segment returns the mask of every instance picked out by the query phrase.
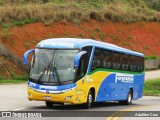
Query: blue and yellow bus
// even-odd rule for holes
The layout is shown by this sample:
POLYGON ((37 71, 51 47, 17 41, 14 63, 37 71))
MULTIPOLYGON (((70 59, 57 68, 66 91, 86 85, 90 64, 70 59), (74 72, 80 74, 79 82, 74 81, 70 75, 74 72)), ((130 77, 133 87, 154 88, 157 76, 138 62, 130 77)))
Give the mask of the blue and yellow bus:
POLYGON ((67 38, 56 38, 40 41, 36 46, 36 48, 28 51, 24 54, 24 64, 28 64, 28 55, 32 53, 32 59, 30 67, 30 72, 28 84, 28 99, 30 100, 45 101, 47 107, 51 107, 55 104, 62 104, 66 103, 79 104, 83 104, 86 108, 90 108, 94 102, 117 101, 124 104, 132 104, 132 100, 135 100, 142 97, 143 90, 144 84, 144 54, 140 53, 111 44, 93 40, 89 39, 67 38))

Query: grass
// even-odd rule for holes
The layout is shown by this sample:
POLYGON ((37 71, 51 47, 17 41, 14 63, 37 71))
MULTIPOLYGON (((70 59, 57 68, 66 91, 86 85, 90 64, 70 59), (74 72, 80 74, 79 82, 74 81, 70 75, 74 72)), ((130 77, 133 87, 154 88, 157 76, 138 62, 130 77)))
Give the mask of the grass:
POLYGON ((2 34, 1 32, 2 37, 7 38, 8 38, 10 34, 8 30, 8 25, 6 24, 2 24, 2 34))
POLYGON ((128 36, 128 39, 132 39, 132 36, 128 36))
POLYGON ((83 38, 84 36, 83 32, 82 34, 81 32, 79 35, 80 38, 83 38))
POLYGON ((154 55, 152 56, 145 56, 145 59, 148 60, 156 59, 160 59, 160 57, 158 57, 154 55))
POLYGON ((144 95, 156 95, 160 96, 160 78, 158 79, 157 79, 145 81, 144 86, 144 95))
POLYGON ((149 49, 149 47, 145 45, 144 48, 145 49, 149 49))
POLYGON ((118 36, 114 35, 112 37, 113 40, 118 40, 120 38, 118 36))
POLYGON ((64 36, 67 37, 68 36, 68 32, 64 32, 64 36))
POLYGON ((99 28, 95 28, 95 30, 98 34, 99 33, 101 32, 99 28))
POLYGON ((0 84, 15 84, 26 83, 28 81, 26 80, 22 80, 24 79, 20 80, 0 80, 0 84))
POLYGON ((93 32, 92 31, 91 38, 92 39, 96 39, 95 33, 93 32))
POLYGON ((33 19, 27 19, 20 21, 14 22, 15 25, 20 26, 27 24, 33 23, 36 22, 36 19, 32 18, 33 19))
POLYGON ((27 82, 28 78, 28 74, 23 75, 19 76, 16 76, 13 71, 9 71, 11 72, 11 77, 9 78, 2 76, 0 76, 0 84, 16 84, 23 83, 27 82))
MULTIPOLYGON (((159 22, 160 20, 160 13, 158 10, 148 6, 148 1, 147 4, 142 0, 134 0, 130 1, 126 0, 76 0, 24 0, 0 0, 0 25, 4 24, 8 24, 12 23, 14 25, 21 26, 25 24, 29 24, 35 22, 42 22, 48 24, 60 21, 64 24, 67 22, 72 22, 76 24, 78 24, 82 21, 89 21, 90 19, 94 19, 100 21, 105 21, 110 20, 114 22, 123 22, 127 23, 139 21, 150 21, 159 22)), ((98 28, 96 31, 99 32, 98 28)))
POLYGON ((28 42, 24 43, 23 46, 27 49, 29 49, 30 45, 30 43, 28 42))
POLYGON ((129 42, 122 42, 123 45, 131 45, 131 43, 129 42))
POLYGON ((105 38, 105 33, 100 33, 99 35, 101 40, 104 40, 105 38))

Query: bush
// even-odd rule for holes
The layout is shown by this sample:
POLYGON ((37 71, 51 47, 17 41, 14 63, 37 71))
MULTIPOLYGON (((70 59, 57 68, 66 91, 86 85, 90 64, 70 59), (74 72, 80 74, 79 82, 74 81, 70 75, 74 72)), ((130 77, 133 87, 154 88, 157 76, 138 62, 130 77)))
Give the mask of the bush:
POLYGON ((144 0, 148 7, 150 7, 150 8, 155 10, 160 11, 160 0, 144 0))
POLYGON ((35 20, 37 19, 32 18, 34 19, 28 19, 17 22, 15 22, 15 25, 20 26, 27 24, 29 24, 37 21, 35 20))
POLYGON ((160 57, 154 56, 145 56, 145 59, 149 60, 154 59, 158 59, 160 57))
POLYGON ((158 3, 154 3, 152 7, 154 9, 158 11, 160 11, 160 2, 158 3))

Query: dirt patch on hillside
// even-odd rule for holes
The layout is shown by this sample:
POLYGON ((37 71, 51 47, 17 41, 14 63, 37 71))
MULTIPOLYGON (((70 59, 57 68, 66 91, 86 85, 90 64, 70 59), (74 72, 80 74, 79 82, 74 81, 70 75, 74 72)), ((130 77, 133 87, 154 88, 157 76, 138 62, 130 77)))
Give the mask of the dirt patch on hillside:
POLYGON ((40 41, 48 38, 67 37, 86 38, 90 38, 111 43, 143 53, 146 55, 156 55, 160 56, 160 23, 156 23, 150 22, 146 23, 144 22, 128 24, 119 23, 107 22, 97 22, 93 20, 89 21, 91 22, 84 22, 79 25, 77 25, 70 23, 65 24, 57 23, 56 23, 51 26, 46 26, 42 23, 37 23, 21 26, 23 27, 14 27, 9 29, 8 31, 9 35, 5 38, 2 31, 1 32, 1 37, 0 41, 11 51, 15 54, 19 55, 19 56, 23 57, 24 52, 29 49, 34 48, 36 44, 40 41))
MULTIPOLYGON (((129 49, 144 53, 145 55, 149 56, 153 55, 160 56, 160 23, 148 22, 147 23, 143 22, 128 24, 108 22, 99 22, 92 20, 89 22, 82 22, 81 24, 77 25, 70 23, 63 24, 59 22, 49 26, 47 26, 42 23, 38 23, 30 24, 19 27, 14 27, 10 28, 6 31, 0 30, 0 43, 4 45, 8 50, 12 52, 12 54, 20 56, 22 58, 24 53, 28 50, 34 48, 35 48, 36 44, 42 40, 49 38, 61 38, 65 37, 86 38, 90 38, 106 42, 115 44, 129 49)), ((13 63, 15 62, 14 60, 13 63)))

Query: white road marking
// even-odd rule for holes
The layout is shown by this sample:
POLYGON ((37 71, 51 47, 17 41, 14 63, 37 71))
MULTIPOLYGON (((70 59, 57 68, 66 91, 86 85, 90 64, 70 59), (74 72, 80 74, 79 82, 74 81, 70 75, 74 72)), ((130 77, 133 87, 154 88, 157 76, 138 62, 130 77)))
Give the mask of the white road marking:
MULTIPOLYGON (((17 111, 21 110, 26 109, 25 107, 23 108, 18 108, 10 111, 17 111)), ((39 104, 41 105, 37 105, 37 107, 44 106, 44 104, 39 104)))
POLYGON ((18 108, 11 111, 18 111, 26 108, 18 108))

